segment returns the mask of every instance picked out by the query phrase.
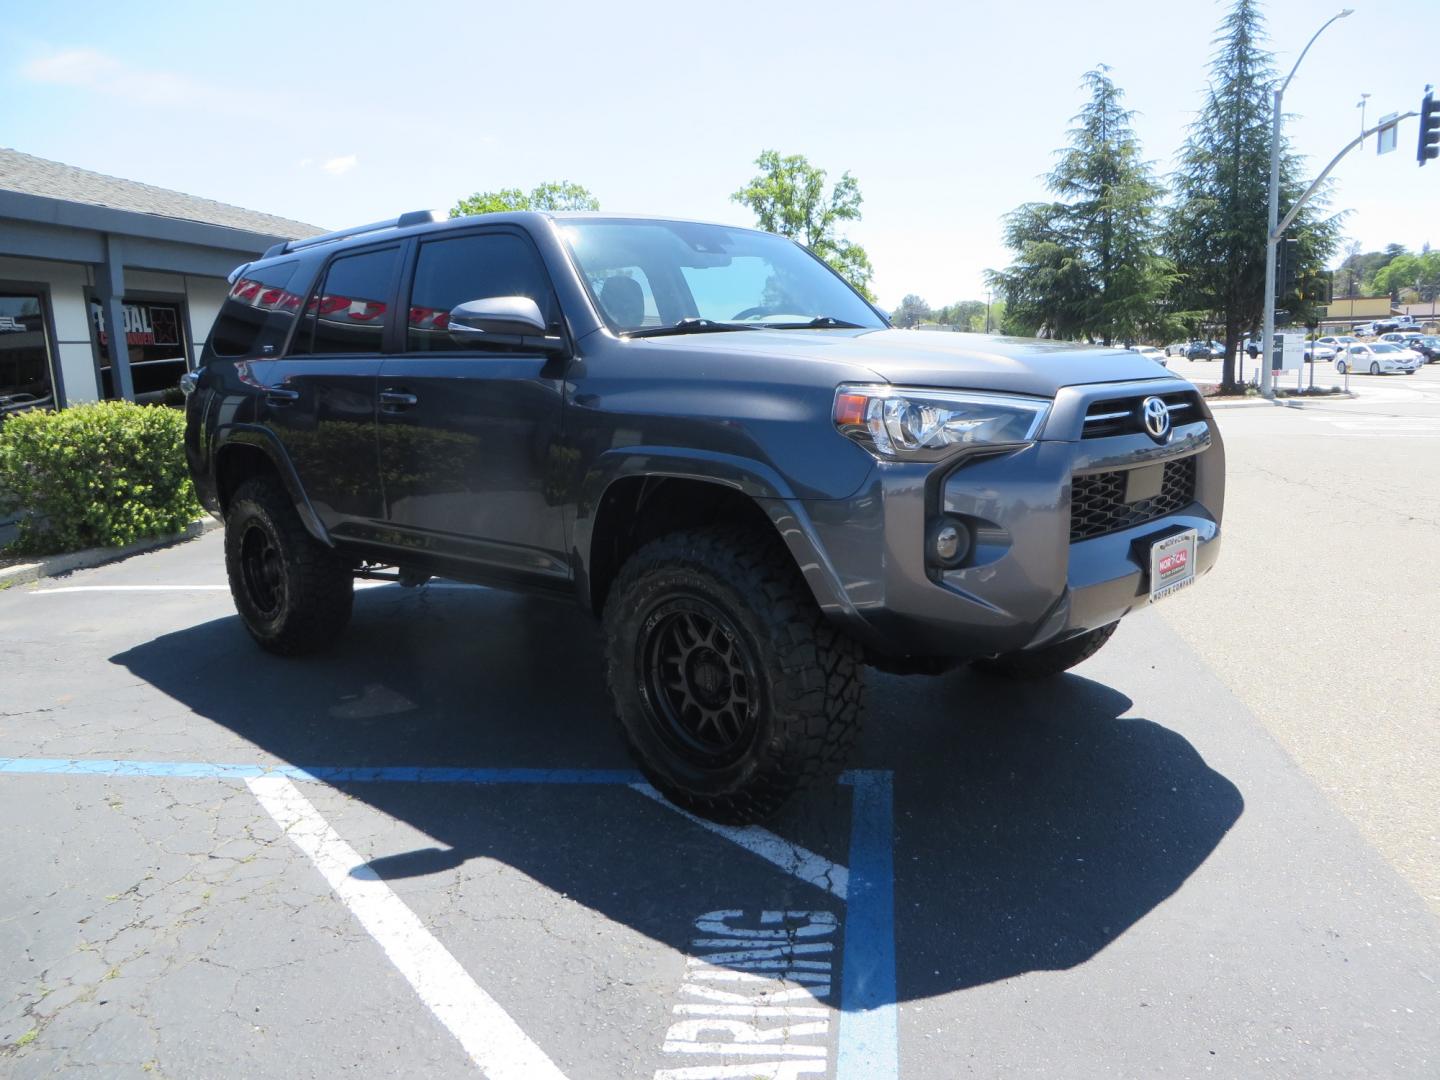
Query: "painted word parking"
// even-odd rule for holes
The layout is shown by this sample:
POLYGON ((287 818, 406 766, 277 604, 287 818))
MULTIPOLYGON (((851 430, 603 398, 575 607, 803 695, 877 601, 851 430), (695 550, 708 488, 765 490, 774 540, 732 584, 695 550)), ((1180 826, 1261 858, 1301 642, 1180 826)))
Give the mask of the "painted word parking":
POLYGON ((657 1070, 653 1080, 720 1080, 727 1077, 785 1080, 803 1075, 827 1075, 831 1009, 824 1006, 832 997, 837 919, 829 911, 761 911, 758 916, 738 910, 717 910, 698 917, 680 1003, 673 1008, 678 1018, 665 1035, 664 1053, 712 1059, 708 1063, 657 1070), (726 1058, 753 1058, 750 1062, 726 1063, 726 1058))
POLYGON ((372 956, 375 945, 437 1024, 451 1035, 478 1074, 490 1080, 575 1080, 614 1073, 590 1070, 547 1045, 554 1034, 511 1003, 515 987, 500 988, 434 925, 436 913, 419 907, 380 860, 365 858, 363 839, 353 844, 340 832, 353 827, 354 813, 323 808, 386 802, 375 788, 437 791, 444 802, 505 791, 591 792, 672 823, 665 827, 736 862, 717 889, 830 899, 835 907, 711 909, 688 920, 688 932, 674 941, 685 966, 666 1021, 648 1040, 640 1030, 629 1034, 631 1043, 651 1042, 658 1067, 644 1069, 658 1080, 831 1076, 846 1080, 896 1078, 893 930, 889 925, 889 879, 871 882, 865 876, 889 865, 890 853, 865 848, 877 830, 888 831, 889 775, 856 773, 845 778, 856 793, 850 867, 843 866, 761 827, 723 827, 676 810, 626 771, 261 765, 257 764, 0 757, 0 776, 11 789, 58 779, 109 784, 108 804, 122 805, 130 785, 159 782, 168 790, 193 783, 249 793, 275 826, 253 830, 272 851, 297 850, 373 943, 354 950, 372 956), (879 939, 846 943, 843 913, 851 896, 859 896, 858 925, 886 924, 879 939), (878 993, 847 987, 842 952, 878 993), (853 1023, 835 1023, 849 1008, 853 1023))

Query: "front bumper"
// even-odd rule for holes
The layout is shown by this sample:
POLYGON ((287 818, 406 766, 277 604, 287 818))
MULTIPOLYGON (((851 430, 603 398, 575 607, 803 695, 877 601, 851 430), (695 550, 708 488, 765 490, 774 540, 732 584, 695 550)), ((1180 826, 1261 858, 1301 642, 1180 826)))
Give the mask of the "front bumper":
POLYGON ((1087 403, 1118 391, 1108 386, 1063 390, 1045 433, 1073 434, 1075 438, 1048 438, 1008 452, 933 465, 879 463, 862 489, 849 499, 804 502, 788 521, 792 550, 798 532, 813 539, 813 550, 799 559, 825 611, 873 651, 891 655, 972 658, 1036 647, 1111 623, 1149 602, 1148 544, 1180 527, 1197 529, 1196 574, 1208 572, 1219 555, 1224 486, 1224 447, 1207 409, 1176 431, 1163 447, 1142 433, 1084 440, 1065 417, 1083 416, 1087 403), (1194 500, 1161 517, 1087 539, 1071 541, 1071 495, 1073 478, 1186 459, 1195 458, 1194 500), (931 525, 942 515, 965 522, 975 542, 970 557, 957 569, 941 570, 926 563, 925 542, 931 525))

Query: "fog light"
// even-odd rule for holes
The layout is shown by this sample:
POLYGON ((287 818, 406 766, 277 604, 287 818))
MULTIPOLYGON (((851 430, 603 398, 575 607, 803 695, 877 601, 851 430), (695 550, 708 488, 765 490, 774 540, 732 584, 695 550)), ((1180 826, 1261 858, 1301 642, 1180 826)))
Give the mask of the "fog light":
POLYGON ((954 567, 964 560, 969 553, 971 545, 969 530, 963 523, 952 520, 943 519, 932 527, 930 541, 931 561, 943 567, 954 567))

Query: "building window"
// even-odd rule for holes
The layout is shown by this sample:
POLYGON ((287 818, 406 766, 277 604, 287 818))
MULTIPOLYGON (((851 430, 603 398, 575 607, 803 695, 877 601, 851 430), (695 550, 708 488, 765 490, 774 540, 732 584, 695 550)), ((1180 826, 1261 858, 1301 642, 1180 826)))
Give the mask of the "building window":
POLYGON ((25 409, 55 406, 48 330, 45 321, 42 297, 37 294, 0 292, 0 417, 25 409))
MULTIPOLYGON (((182 310, 178 303, 142 300, 123 302, 125 339, 135 397, 137 402, 159 402, 169 391, 178 394, 178 380, 189 368, 182 310)), ((93 299, 90 303, 91 320, 99 357, 102 395, 108 399, 118 396, 110 361, 110 336, 105 323, 103 306, 93 299)))

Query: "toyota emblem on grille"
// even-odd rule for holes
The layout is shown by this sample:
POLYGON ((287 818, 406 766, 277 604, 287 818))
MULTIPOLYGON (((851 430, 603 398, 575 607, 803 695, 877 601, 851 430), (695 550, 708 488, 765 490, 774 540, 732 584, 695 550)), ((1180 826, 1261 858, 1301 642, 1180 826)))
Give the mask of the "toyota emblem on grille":
POLYGON ((1171 429, 1169 410, 1164 401, 1160 397, 1150 396, 1142 402, 1140 409, 1142 423, 1147 433, 1158 443, 1163 443, 1168 439, 1171 429))

